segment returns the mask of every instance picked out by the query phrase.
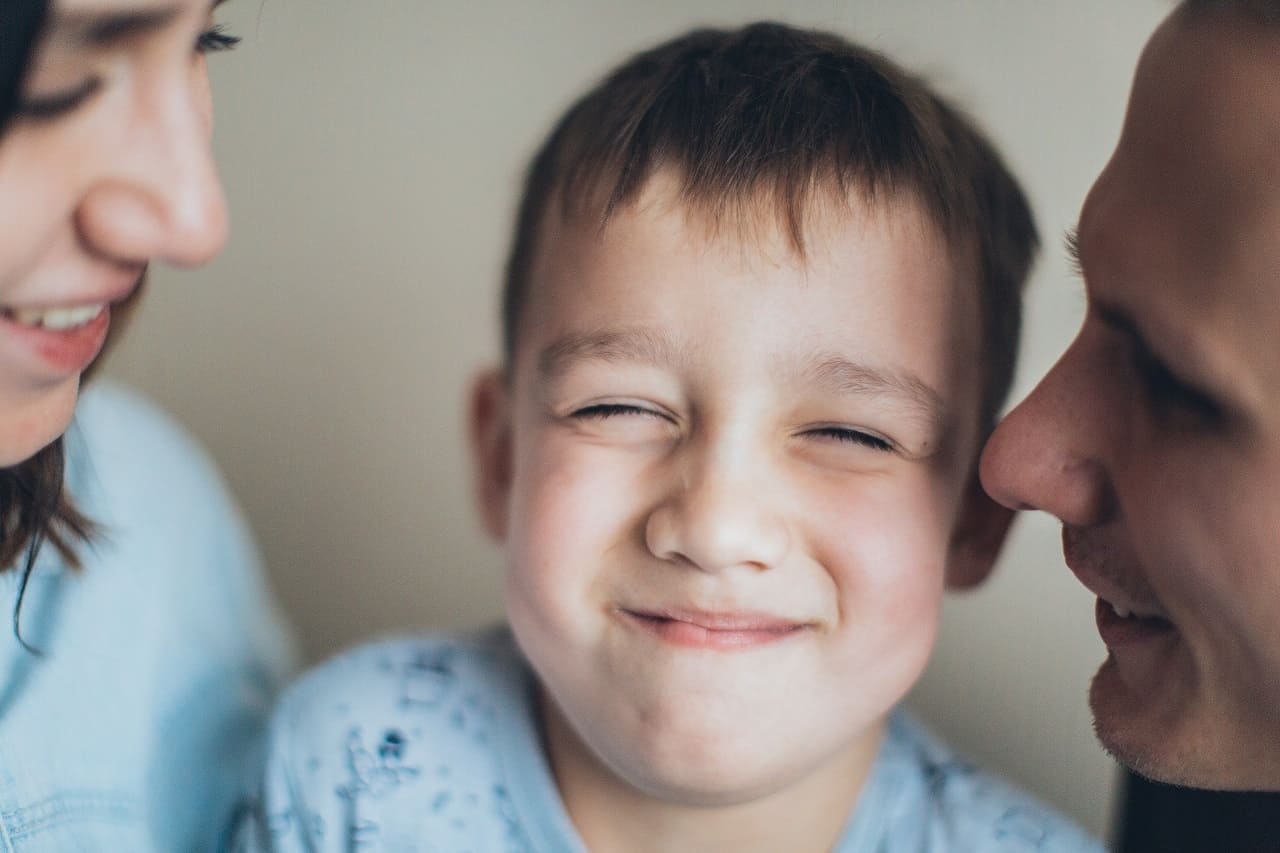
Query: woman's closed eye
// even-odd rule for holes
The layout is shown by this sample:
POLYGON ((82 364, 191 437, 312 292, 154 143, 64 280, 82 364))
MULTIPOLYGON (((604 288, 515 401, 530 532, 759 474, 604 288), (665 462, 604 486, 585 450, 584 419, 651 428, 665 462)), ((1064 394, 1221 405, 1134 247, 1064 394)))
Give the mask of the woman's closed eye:
POLYGON ((26 98, 18 106, 16 115, 23 119, 35 122, 50 121, 70 113, 88 101, 102 88, 103 82, 102 78, 96 76, 87 78, 76 86, 54 93, 26 98))
POLYGON ((204 54, 233 50, 242 40, 237 36, 227 33, 223 25, 215 25, 202 33, 197 41, 197 52, 204 54))
MULTIPOLYGON (((71 114, 91 100, 104 87, 104 77, 92 74, 73 86, 46 94, 28 96, 17 106, 16 117, 35 123, 50 122, 71 114)), ((232 50, 239 44, 240 38, 225 31, 223 25, 216 25, 203 31, 196 40, 195 52, 199 55, 232 50)))

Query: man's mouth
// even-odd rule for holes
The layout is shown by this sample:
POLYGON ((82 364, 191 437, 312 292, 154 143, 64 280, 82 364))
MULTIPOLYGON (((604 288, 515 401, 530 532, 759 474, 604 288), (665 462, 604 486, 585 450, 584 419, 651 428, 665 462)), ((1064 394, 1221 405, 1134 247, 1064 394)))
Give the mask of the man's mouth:
POLYGON ((1176 632, 1173 623, 1162 614, 1155 612, 1139 612, 1124 605, 1117 605, 1100 596, 1097 600, 1095 615, 1098 631, 1105 644, 1111 649, 1130 645, 1139 642, 1170 636, 1176 632))
POLYGON ((1064 525, 1062 535, 1064 557, 1068 566, 1082 584, 1097 596, 1095 615, 1099 632, 1107 646, 1113 648, 1140 640, 1169 635, 1176 632, 1175 626, 1154 592, 1147 584, 1139 562, 1124 543, 1103 539, 1092 530, 1064 525))

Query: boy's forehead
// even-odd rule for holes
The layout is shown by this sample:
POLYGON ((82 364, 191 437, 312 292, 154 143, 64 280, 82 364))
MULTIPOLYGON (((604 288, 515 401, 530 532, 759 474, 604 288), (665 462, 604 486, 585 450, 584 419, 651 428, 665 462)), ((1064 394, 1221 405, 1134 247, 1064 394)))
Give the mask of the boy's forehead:
POLYGON ((641 234, 649 247, 665 244, 682 250, 718 254, 724 262, 741 266, 797 264, 807 266, 821 264, 862 231, 877 230, 889 239, 908 241, 947 257, 953 266, 975 264, 972 241, 949 236, 914 192, 907 188, 872 196, 864 186, 844 187, 834 180, 815 183, 800 209, 794 212, 768 183, 731 196, 707 198, 689 196, 683 176, 670 169, 661 169, 648 179, 636 197, 606 213, 603 203, 566 204, 556 197, 543 210, 532 270, 530 301, 538 299, 536 282, 545 276, 548 267, 568 252, 590 249, 616 253, 632 247, 641 234))
POLYGON ((772 374, 799 377, 844 377, 837 385, 895 385, 928 420, 942 420, 943 400, 956 394, 954 386, 939 394, 945 362, 977 360, 979 319, 976 307, 976 251, 959 252, 910 195, 871 200, 862 195, 817 200, 806 213, 803 244, 794 244, 781 215, 741 213, 741 219, 712 215, 705 206, 685 200, 675 179, 665 175, 607 220, 559 215, 560 206, 550 204, 532 266, 516 360, 534 369, 526 378, 562 375, 565 364, 614 360, 666 365, 688 364, 687 351, 722 329, 690 328, 680 312, 710 307, 704 317, 753 316, 753 322, 773 326, 797 311, 807 311, 805 331, 776 337, 760 326, 734 326, 735 334, 760 336, 759 345, 775 348, 766 358, 772 374), (877 363, 882 358, 903 368, 873 374, 827 367, 877 363), (899 340, 914 335, 928 353, 919 363, 899 340), (923 380, 905 368, 913 362, 927 365, 923 380), (867 335, 866 323, 884 326, 876 335, 867 335), (756 313, 743 300, 770 310, 756 313), (829 357, 843 348, 847 361, 829 357))

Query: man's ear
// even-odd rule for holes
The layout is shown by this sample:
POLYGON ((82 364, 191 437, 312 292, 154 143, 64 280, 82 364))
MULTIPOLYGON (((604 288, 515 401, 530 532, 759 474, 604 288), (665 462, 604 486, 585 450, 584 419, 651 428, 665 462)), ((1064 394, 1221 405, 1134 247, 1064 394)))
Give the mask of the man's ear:
POLYGON ((505 537, 513 464, 511 414, 506 379, 502 370, 495 368, 482 373, 472 382, 468 410, 468 433, 473 462, 475 497, 485 529, 493 537, 500 540, 505 537))
POLYGON ((993 500, 983 489, 975 466, 970 476, 950 545, 946 576, 947 589, 963 590, 975 587, 988 577, 1009 531, 1015 512, 993 500))

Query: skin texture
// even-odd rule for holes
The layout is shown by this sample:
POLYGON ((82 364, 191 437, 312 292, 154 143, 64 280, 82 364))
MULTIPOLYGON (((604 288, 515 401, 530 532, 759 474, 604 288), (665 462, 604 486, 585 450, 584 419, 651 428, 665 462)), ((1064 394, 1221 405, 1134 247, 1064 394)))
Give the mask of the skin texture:
MULTIPOLYGON (((55 3, 48 33, 36 51, 21 98, 29 103, 74 93, 96 79, 98 87, 72 108, 44 118, 18 116, 0 140, 0 309, 6 312, 121 302, 134 291, 146 263, 155 259, 187 267, 208 261, 225 242, 227 217, 224 197, 210 156, 212 118, 206 61, 196 48, 199 37, 211 24, 210 0, 61 0, 55 3), (97 44, 91 43, 86 26, 126 12, 165 13, 162 23, 97 44)), ((16 464, 50 442, 65 429, 74 409, 82 366, 55 365, 35 352, 11 317, 0 318, 0 465, 16 464)))
POLYGON ((1111 603, 1168 620, 1140 643, 1113 642, 1089 692, 1099 738, 1120 760, 1156 780, 1227 789, 1280 789, 1280 561, 1280 239, 1280 30, 1264 28, 1227 10, 1191 17, 1179 10, 1156 31, 1141 58, 1120 143, 1082 208, 1077 245, 1090 306, 1078 338, 1030 396, 1000 425, 985 451, 981 477, 990 494, 1011 507, 1042 509, 1063 520, 1066 561, 1088 587, 1111 603))
POLYGON ((668 849, 827 850, 847 818, 873 757, 885 715, 918 678, 934 641, 943 586, 974 584, 986 575, 1009 517, 976 487, 977 419, 976 312, 970 264, 952 252, 909 197, 868 209, 860 200, 813 215, 803 261, 769 221, 749 236, 714 229, 675 200, 671 176, 661 176, 602 230, 547 217, 509 386, 500 371, 481 377, 472 396, 472 426, 482 510, 488 527, 507 546, 506 606, 516 637, 544 684, 543 719, 550 755, 568 812, 592 850, 668 849), (772 640, 701 629, 747 613, 789 626, 772 640), (640 613, 680 616, 672 622, 636 617, 640 613))

